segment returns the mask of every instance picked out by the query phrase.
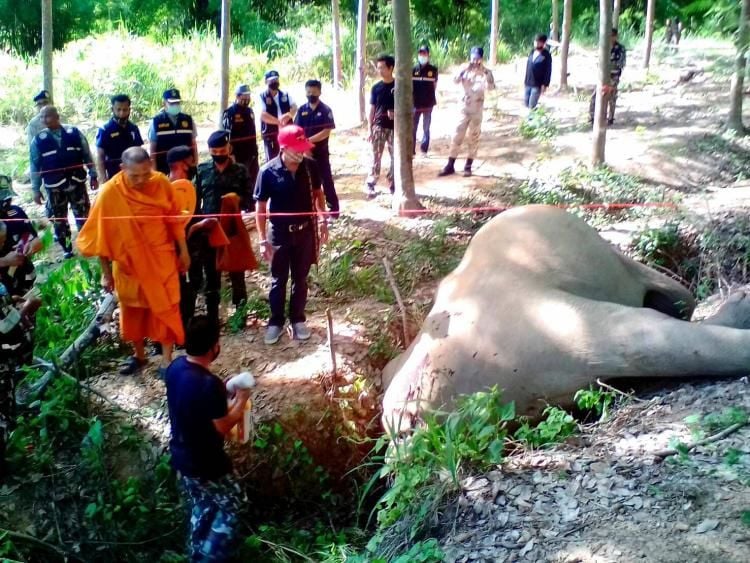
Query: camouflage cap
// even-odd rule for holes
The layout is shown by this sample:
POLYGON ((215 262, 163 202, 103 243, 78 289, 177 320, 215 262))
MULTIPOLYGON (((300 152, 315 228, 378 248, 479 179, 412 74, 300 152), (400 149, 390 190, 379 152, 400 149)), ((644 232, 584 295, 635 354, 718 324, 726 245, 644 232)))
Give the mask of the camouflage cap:
POLYGON ((12 181, 10 176, 4 175, 0 175, 0 201, 4 201, 16 196, 16 195, 12 188, 12 181))

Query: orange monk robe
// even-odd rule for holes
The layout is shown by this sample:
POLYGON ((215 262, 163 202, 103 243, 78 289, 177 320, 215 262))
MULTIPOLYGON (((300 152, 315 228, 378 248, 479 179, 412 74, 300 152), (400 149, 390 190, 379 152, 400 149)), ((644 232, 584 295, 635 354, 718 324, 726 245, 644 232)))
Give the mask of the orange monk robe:
POLYGON ((164 174, 156 172, 142 188, 135 188, 130 185, 125 174, 120 172, 102 186, 86 222, 77 239, 77 247, 83 256, 98 256, 113 262, 113 278, 120 305, 121 338, 133 343, 148 338, 154 342, 182 344, 184 340, 184 332, 179 309, 180 291, 176 242, 185 238, 185 229, 179 202, 174 188, 164 174))
POLYGON ((183 217, 181 224, 186 227, 195 213, 197 202, 197 196, 196 189, 192 182, 186 179, 180 179, 172 181, 178 206, 183 217))
POLYGON ((258 269, 258 263, 252 248, 250 238, 241 216, 239 203, 241 198, 235 193, 228 193, 221 197, 220 225, 228 240, 228 245, 217 247, 217 270, 221 272, 242 272, 258 269))

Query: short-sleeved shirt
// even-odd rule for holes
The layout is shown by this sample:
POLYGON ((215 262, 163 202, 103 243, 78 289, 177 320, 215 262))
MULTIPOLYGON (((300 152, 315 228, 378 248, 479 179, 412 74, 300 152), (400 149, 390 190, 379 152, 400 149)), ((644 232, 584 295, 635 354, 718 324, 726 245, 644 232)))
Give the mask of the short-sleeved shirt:
MULTIPOLYGON (((28 241, 37 237, 37 233, 25 212, 19 206, 11 205, 8 211, 6 225, 7 230, 4 244, 0 250, 0 257, 6 256, 17 248, 18 244, 23 241, 28 241)), ((27 258, 22 266, 15 268, 11 274, 11 267, 0 267, 0 280, 12 295, 23 295, 32 287, 36 277, 35 269, 32 261, 27 258)), ((5 218, 0 217, 0 222, 5 218)))
POLYGON ((241 209, 248 210, 252 208, 252 191, 254 187, 249 185, 249 178, 247 168, 241 164, 230 162, 223 171, 219 171, 212 161, 199 164, 196 179, 196 189, 200 213, 204 215, 217 214, 221 212, 221 197, 230 193, 236 193, 240 198, 241 209))
POLYGON ((119 172, 120 168, 122 153, 127 149, 133 147, 141 147, 144 143, 140 131, 137 125, 129 121, 123 126, 119 122, 114 116, 110 121, 98 129, 95 142, 96 147, 102 150, 105 156, 105 167, 108 178, 111 178, 119 172))
POLYGON ((167 369, 166 380, 167 399, 171 428, 170 448, 173 468, 188 477, 210 480, 216 480, 232 471, 231 461, 224 450, 224 439, 214 426, 214 421, 227 415, 227 396, 224 384, 219 378, 203 367, 190 361, 184 356, 174 360, 167 369))
MULTIPOLYGON (((303 128, 307 138, 317 134, 326 129, 335 129, 335 123, 332 111, 330 107, 320 101, 314 110, 308 102, 300 107, 295 117, 294 123, 303 128)), ((315 150, 320 151, 327 150, 329 139, 327 138, 315 143, 315 150)))
POLYGON ((394 95, 395 81, 388 83, 381 81, 372 86, 370 101, 370 105, 374 106, 375 110, 373 125, 386 129, 394 129, 394 120, 388 116, 387 111, 394 111, 395 103, 394 95))
POLYGON ((270 223, 275 227, 282 227, 290 225, 299 224, 309 221, 309 216, 273 216, 274 213, 302 213, 314 211, 312 193, 321 189, 321 183, 317 167, 312 159, 305 158, 294 174, 285 166, 280 155, 267 163, 261 168, 257 178, 254 197, 258 201, 269 201, 270 223))

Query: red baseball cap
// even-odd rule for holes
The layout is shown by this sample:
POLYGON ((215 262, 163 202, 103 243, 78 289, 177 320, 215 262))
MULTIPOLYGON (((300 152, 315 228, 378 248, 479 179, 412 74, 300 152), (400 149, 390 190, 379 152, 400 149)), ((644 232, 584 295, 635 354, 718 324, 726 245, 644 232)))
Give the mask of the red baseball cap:
POLYGON ((289 149, 293 151, 302 153, 312 149, 315 145, 306 138, 303 128, 297 125, 290 125, 280 128, 278 135, 278 141, 281 149, 289 149))

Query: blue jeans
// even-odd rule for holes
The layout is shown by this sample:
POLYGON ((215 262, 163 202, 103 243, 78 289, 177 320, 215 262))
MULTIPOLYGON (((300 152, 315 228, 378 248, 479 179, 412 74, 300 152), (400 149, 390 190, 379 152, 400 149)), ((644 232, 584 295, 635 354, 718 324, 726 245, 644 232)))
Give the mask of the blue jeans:
POLYGON ((534 109, 538 104, 539 99, 541 95, 541 88, 537 87, 531 87, 527 86, 525 89, 525 94, 524 98, 525 106, 530 109, 534 109))
POLYGON ((430 140, 430 132, 432 108, 423 108, 415 109, 413 116, 414 152, 416 152, 416 145, 417 131, 421 115, 422 121, 423 134, 420 146, 420 150, 425 153, 428 151, 430 140))

